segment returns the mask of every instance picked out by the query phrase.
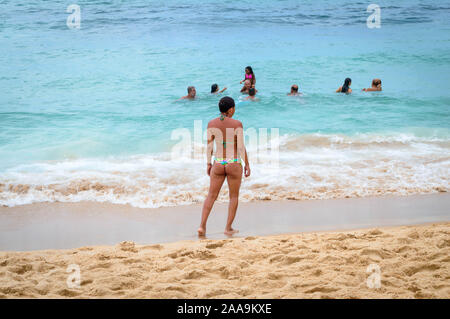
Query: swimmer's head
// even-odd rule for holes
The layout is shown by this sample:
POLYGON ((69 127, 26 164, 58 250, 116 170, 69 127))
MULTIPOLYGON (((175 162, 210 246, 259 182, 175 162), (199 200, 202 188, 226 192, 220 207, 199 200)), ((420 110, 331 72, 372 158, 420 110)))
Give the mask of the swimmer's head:
POLYGON ((295 84, 291 86, 291 92, 293 93, 297 93, 299 88, 298 89, 298 85, 295 84))
POLYGON ((211 93, 216 93, 214 92, 218 91, 218 85, 217 84, 213 84, 211 87, 211 93))
POLYGON ((245 69, 246 74, 253 74, 253 71, 251 66, 247 66, 245 69))
POLYGON ((255 88, 250 88, 248 94, 249 92, 249 96, 255 96, 256 92, 255 88))
POLYGON ((381 80, 379 79, 373 79, 372 83, 372 87, 381 87, 381 80))
POLYGON ((250 89, 252 85, 250 80, 245 80, 244 85, 247 89, 250 89))
POLYGON ((221 113, 229 113, 229 112, 231 109, 234 114, 235 103, 233 98, 227 96, 222 98, 221 99, 219 102, 219 109, 221 113))
POLYGON ((189 86, 187 89, 188 95, 192 97, 195 97, 196 93, 196 90, 194 86, 189 86))
POLYGON ((346 78, 342 87, 341 92, 345 93, 349 91, 348 90, 351 84, 351 80, 350 78, 346 78))

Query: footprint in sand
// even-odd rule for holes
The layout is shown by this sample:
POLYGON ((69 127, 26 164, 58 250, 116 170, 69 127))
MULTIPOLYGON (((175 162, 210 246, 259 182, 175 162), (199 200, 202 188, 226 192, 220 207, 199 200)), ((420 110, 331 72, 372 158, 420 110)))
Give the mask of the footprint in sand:
POLYGON ((410 246, 402 246, 400 247, 395 249, 394 251, 397 253, 401 253, 405 252, 412 249, 411 248, 410 246))
POLYGON ((412 276, 417 273, 419 272, 426 271, 433 271, 437 270, 441 268, 439 265, 435 264, 430 264, 426 263, 418 266, 407 267, 402 271, 408 276, 412 276))
POLYGON ((75 297, 81 294, 78 293, 78 292, 66 289, 62 289, 58 291, 57 294, 64 297, 75 297))
POLYGON ((165 290, 175 291, 184 292, 185 292, 185 289, 180 285, 170 285, 166 287, 165 286, 165 290))
POLYGON ((106 269, 111 267, 112 265, 112 263, 110 262, 102 262, 104 263, 100 263, 94 264, 87 269, 91 270, 96 269, 98 268, 101 268, 106 269))
POLYGON ((284 255, 280 254, 279 254, 277 255, 276 255, 270 258, 269 261, 270 263, 282 261, 284 259, 284 255))
POLYGON ((83 286, 93 283, 93 280, 91 279, 86 279, 88 280, 84 280, 79 284, 82 286, 83 286))
POLYGON ((121 242, 118 246, 119 249, 123 251, 133 252, 136 253, 138 251, 135 246, 135 243, 133 242, 123 241, 125 242, 121 242))
POLYGON ((203 271, 195 270, 193 270, 184 275, 184 278, 187 279, 197 279, 205 276, 207 274, 203 271))
POLYGON ((267 276, 268 279, 273 280, 277 280, 283 277, 281 274, 275 273, 269 273, 267 276))
POLYGON ((284 264, 286 265, 290 265, 291 264, 296 263, 302 260, 302 258, 298 256, 285 256, 284 260, 284 264))
POLYGON ((216 241, 218 242, 209 243, 211 244, 206 244, 205 248, 206 247, 208 249, 213 249, 221 247, 227 242, 225 241, 216 241))
POLYGON ((205 294, 204 296, 207 298, 217 297, 218 296, 223 295, 228 293, 228 291, 223 289, 217 289, 215 290, 214 290, 205 294))
POLYGON ((195 258, 203 260, 211 259, 216 258, 216 255, 215 255, 211 252, 208 250, 200 250, 196 252, 195 252, 193 256, 193 258, 195 258))
POLYGON ((28 264, 24 264, 26 265, 20 265, 8 268, 8 271, 21 275, 27 272, 32 270, 32 265, 28 264))

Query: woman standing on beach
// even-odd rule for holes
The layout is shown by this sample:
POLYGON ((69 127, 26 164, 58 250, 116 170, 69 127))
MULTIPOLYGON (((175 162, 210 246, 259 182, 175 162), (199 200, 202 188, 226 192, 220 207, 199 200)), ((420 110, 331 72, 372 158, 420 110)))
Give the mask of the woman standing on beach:
POLYGON ((239 193, 243 171, 242 160, 244 160, 245 166, 244 171, 246 177, 250 176, 250 168, 246 150, 244 145, 243 126, 241 122, 232 118, 235 112, 235 101, 230 97, 223 97, 219 102, 220 117, 213 119, 208 123, 207 134, 207 173, 210 177, 210 185, 209 192, 203 206, 201 222, 198 232, 198 236, 204 236, 206 232, 206 223, 214 203, 226 178, 229 189, 229 199, 228 218, 224 234, 231 235, 238 231, 231 227, 237 211, 239 193), (214 164, 211 163, 214 147, 214 140, 216 145, 216 152, 214 160, 214 164))

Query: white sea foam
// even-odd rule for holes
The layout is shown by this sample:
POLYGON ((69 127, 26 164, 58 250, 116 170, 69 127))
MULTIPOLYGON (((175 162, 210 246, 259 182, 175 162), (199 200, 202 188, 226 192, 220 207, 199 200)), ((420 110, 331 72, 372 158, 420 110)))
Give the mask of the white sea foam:
MULTIPOLYGON (((273 145, 279 145, 279 164, 277 168, 272 165, 270 152, 264 153, 254 148, 248 150, 252 169, 252 176, 244 180, 241 190, 241 200, 246 201, 256 200, 315 199, 354 197, 391 194, 402 195, 421 193, 446 192, 450 190, 450 140, 434 138, 421 138, 411 135, 359 135, 354 137, 335 135, 310 134, 299 136, 282 135, 273 145)), ((95 159, 80 159, 55 162, 42 162, 10 168, 0 173, 0 204, 12 206, 37 202, 65 202, 92 201, 128 204, 139 207, 154 207, 180 205, 202 202, 207 194, 209 179, 206 173, 205 161, 200 159, 178 158, 175 162, 168 153, 154 155, 144 155, 125 158, 95 159)), ((227 200, 227 187, 223 186, 219 201, 227 200)))

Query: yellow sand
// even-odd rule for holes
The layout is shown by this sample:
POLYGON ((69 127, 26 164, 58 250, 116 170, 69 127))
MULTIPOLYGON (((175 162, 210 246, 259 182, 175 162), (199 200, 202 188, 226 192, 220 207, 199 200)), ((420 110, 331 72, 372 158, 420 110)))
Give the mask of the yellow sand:
POLYGON ((13 298, 29 297, 36 298, 63 298, 67 297, 86 298, 288 298, 450 298, 450 223, 427 225, 375 229, 341 232, 296 234, 262 237, 253 237, 218 240, 187 241, 161 245, 139 246, 125 242, 113 247, 85 247, 76 249, 23 252, 0 252, 0 297, 13 298), (66 271, 69 264, 78 264, 81 271, 81 287, 69 289, 66 282, 69 275, 66 271), (367 268, 371 263, 380 266, 381 288, 368 288, 367 281, 369 275, 367 268))

